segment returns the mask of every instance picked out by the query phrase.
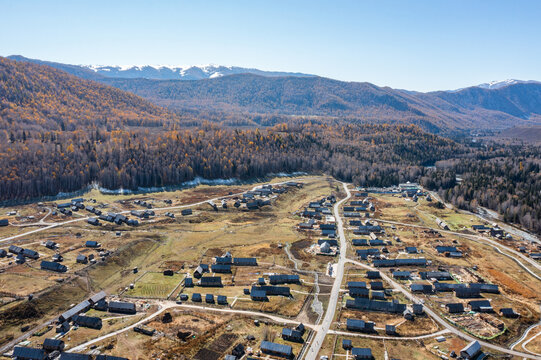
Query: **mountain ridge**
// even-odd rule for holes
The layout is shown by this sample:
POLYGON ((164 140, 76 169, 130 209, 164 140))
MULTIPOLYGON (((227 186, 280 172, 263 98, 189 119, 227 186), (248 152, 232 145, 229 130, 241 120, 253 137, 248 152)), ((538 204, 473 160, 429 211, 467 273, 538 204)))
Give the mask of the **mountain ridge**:
POLYGON ((459 131, 464 132, 479 129, 489 129, 500 130, 516 126, 541 124, 541 82, 518 82, 495 88, 487 89, 476 86, 454 91, 415 92, 377 86, 367 82, 347 82, 316 76, 303 77, 289 76, 264 76, 244 73, 197 80, 161 80, 137 78, 120 78, 104 76, 89 69, 77 66, 16 57, 18 61, 35 62, 54 67, 82 78, 97 81, 140 96, 158 105, 167 107, 177 112, 201 112, 203 119, 209 112, 225 114, 216 117, 235 117, 240 120, 247 114, 256 117, 262 115, 330 117, 349 121, 383 123, 413 123, 421 126, 426 130, 436 133, 459 131))

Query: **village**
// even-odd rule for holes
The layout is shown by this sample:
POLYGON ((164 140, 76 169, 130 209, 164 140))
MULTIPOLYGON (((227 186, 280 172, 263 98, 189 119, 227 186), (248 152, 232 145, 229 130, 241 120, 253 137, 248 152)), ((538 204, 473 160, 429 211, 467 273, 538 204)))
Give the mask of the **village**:
POLYGON ((9 359, 188 359, 213 360, 268 359, 440 359, 541 359, 540 320, 541 241, 521 236, 521 231, 497 220, 488 221, 476 215, 454 209, 415 183, 405 183, 389 188, 357 188, 324 176, 308 176, 248 185, 209 186, 164 193, 105 195, 96 191, 66 200, 23 205, 5 210, 5 218, 0 219, 0 325, 1 355, 9 359))

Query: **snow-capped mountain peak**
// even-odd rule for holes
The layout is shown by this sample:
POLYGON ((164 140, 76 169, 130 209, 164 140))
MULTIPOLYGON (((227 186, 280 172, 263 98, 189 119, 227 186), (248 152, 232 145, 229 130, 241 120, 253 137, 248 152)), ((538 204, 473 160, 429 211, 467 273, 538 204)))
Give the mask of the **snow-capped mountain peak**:
POLYGON ((166 80, 197 80, 215 78, 230 75, 247 73, 273 77, 280 76, 294 76, 299 77, 314 76, 309 74, 284 72, 265 71, 256 69, 208 64, 209 65, 185 66, 180 66, 160 65, 156 66, 150 65, 106 66, 108 65, 81 65, 81 66, 107 77, 126 78, 140 78, 166 80))
MULTIPOLYGON (((498 80, 480 84, 479 85, 471 86, 473 88, 480 88, 484 89, 493 90, 499 89, 508 86, 518 84, 522 84, 535 83, 539 84, 541 82, 534 80, 524 80, 509 79, 505 80, 498 80)), ((453 90, 447 90, 447 92, 458 92, 463 90, 467 88, 461 88, 453 90)))
POLYGON ((503 87, 520 83, 537 83, 537 81, 535 81, 531 80, 527 81, 512 79, 508 79, 506 80, 492 81, 490 82, 477 85, 477 87, 487 89, 498 89, 503 87))

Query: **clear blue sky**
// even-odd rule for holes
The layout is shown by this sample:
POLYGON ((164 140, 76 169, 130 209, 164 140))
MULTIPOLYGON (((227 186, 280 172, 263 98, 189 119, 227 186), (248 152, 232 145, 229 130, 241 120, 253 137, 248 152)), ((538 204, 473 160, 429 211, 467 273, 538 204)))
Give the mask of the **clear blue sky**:
POLYGON ((72 0, 60 1, 0 0, 0 56, 18 54, 29 57, 68 63, 114 65, 145 64, 195 65, 208 63, 260 68, 266 70, 298 71, 349 81, 367 81, 383 86, 423 91, 439 89, 452 89, 494 80, 511 78, 541 80, 541 1, 456 0, 336 1, 301 0, 243 1, 136 1, 82 1, 72 0))

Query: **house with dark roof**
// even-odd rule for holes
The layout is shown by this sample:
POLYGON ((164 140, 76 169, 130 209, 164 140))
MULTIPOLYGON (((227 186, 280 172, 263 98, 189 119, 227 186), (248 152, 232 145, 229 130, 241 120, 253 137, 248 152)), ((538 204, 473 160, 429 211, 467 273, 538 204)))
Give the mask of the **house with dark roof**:
POLYGON ((348 289, 349 295, 350 296, 354 298, 367 298, 369 297, 369 293, 370 291, 366 288, 354 287, 348 289))
POLYGON ((93 241, 89 240, 90 241, 86 241, 85 246, 91 248, 99 248, 101 246, 97 241, 93 241))
POLYGON ((128 302, 124 302, 110 301, 108 307, 109 312, 121 313, 128 314, 135 314, 136 312, 136 305, 133 303, 128 302))
POLYGON ((462 287, 458 287, 454 289, 455 295, 456 297, 465 299, 466 298, 477 298, 481 297, 479 289, 473 288, 462 287))
POLYGON ((29 249, 23 249, 22 253, 21 253, 24 257, 34 259, 34 260, 39 258, 39 253, 33 250, 29 249))
POLYGON ((482 232, 485 231, 489 231, 490 229, 490 228, 483 224, 474 224, 476 225, 472 225, 472 229, 476 231, 482 232))
POLYGON ((338 241, 335 239, 319 239, 318 242, 319 247, 325 243, 327 243, 331 246, 333 246, 337 247, 338 245, 338 241))
POLYGON ((410 254, 414 254, 418 253, 418 251, 416 247, 407 247, 406 246, 405 251, 410 254))
POLYGON ((368 239, 352 239, 352 244, 355 246, 368 246, 368 239))
POLYGON ((301 332, 294 329, 287 328, 283 328, 282 331, 282 338, 287 341, 289 341, 301 343, 304 341, 302 337, 302 333, 301 332))
POLYGON ((351 282, 347 282, 347 287, 348 289, 355 288, 366 288, 367 286, 366 282, 362 281, 349 281, 351 282))
POLYGON ((220 305, 227 305, 228 301, 227 302, 227 297, 223 295, 218 295, 217 298, 217 303, 220 305))
POLYGON ((480 293, 489 293, 498 294, 500 293, 498 285, 494 284, 478 283, 471 283, 470 285, 469 283, 469 288, 478 289, 480 293))
POLYGON ((192 209, 184 209, 181 211, 181 215, 184 216, 191 215, 193 213, 192 209))
POLYGON ((202 299, 201 294, 197 293, 193 293, 192 296, 192 302, 202 302, 202 299))
POLYGON ((406 280, 410 278, 411 274, 409 271, 394 271, 392 274, 392 276, 396 279, 406 280))
POLYGON ((74 316, 79 314, 80 313, 85 312, 90 309, 91 305, 92 305, 89 300, 85 300, 80 303, 74 306, 70 309, 66 311, 59 316, 59 322, 70 321, 74 316))
POLYGON ((222 257, 215 257, 215 263, 218 264, 229 265, 233 264, 233 259, 232 257, 224 256, 222 257))
POLYGON ((371 291, 370 296, 372 300, 385 300, 385 292, 383 291, 371 291))
POLYGON ((415 284, 411 284, 410 287, 411 291, 415 293, 422 293, 429 294, 433 292, 433 288, 431 284, 427 284, 413 283, 415 284))
POLYGON ((100 223, 98 219, 99 218, 92 217, 90 217, 87 219, 87 223, 94 226, 98 226, 100 223))
POLYGON ((376 267, 384 267, 405 266, 426 266, 427 262, 425 258, 416 258, 418 259, 412 258, 402 258, 400 259, 395 259, 393 260, 389 259, 373 260, 373 265, 376 267))
POLYGON ((257 261, 258 260, 254 257, 250 257, 252 258, 233 258, 233 265, 238 266, 258 266, 257 261))
POLYGON ((215 277, 205 276, 200 279, 200 286, 203 287, 220 287, 224 286, 222 284, 221 277, 215 277))
POLYGON ((44 360, 48 359, 47 353, 42 349, 33 348, 16 346, 13 351, 12 358, 19 360, 44 360))
POLYGON ((412 308, 414 316, 415 315, 423 315, 424 313, 424 308, 423 304, 414 304, 416 303, 412 304, 412 308))
POLYGON ((96 356, 96 360, 129 360, 128 358, 120 357, 109 355, 108 355, 101 354, 96 356))
POLYGON ((88 257, 83 254, 79 254, 78 256, 77 254, 76 261, 77 263, 86 264, 88 263, 88 257))
POLYGON ((374 311, 392 313, 403 313, 406 308, 406 304, 401 304, 395 300, 389 302, 385 301, 381 301, 371 300, 364 298, 354 298, 356 299, 346 301, 346 308, 357 310, 374 311))
POLYGON ((472 301, 469 301, 468 304, 470 307, 472 311, 486 313, 490 313, 494 312, 493 308, 488 300, 476 300, 472 301))
POLYGON ((430 279, 443 280, 451 280, 453 279, 450 273, 446 271, 430 271, 426 272, 419 272, 420 278, 426 280, 430 279))
POLYGON ((395 335, 397 334, 396 330, 396 326, 395 325, 391 325, 387 324, 385 326, 385 331, 386 335, 395 335))
POLYGON ((450 313, 463 313, 464 311, 464 307, 462 303, 450 303, 445 305, 450 313))
POLYGON ((378 256, 380 253, 379 249, 375 248, 369 248, 367 249, 360 249, 356 250, 356 255, 360 257, 362 260, 366 260, 368 257, 369 256, 378 256))
POLYGON ((252 301, 268 301, 268 298, 265 290, 261 290, 253 287, 250 292, 250 296, 252 301))
POLYGON ((255 288, 255 290, 261 290, 265 291, 267 296, 282 296, 289 297, 291 296, 290 289, 291 288, 284 286, 280 286, 266 285, 264 286, 252 286, 252 292, 255 288))
POLYGON ((269 281, 271 285, 281 284, 296 283, 300 283, 300 279, 299 275, 270 275, 269 277, 269 281))
POLYGON ((435 247, 438 253, 445 253, 456 252, 458 251, 456 247, 454 246, 437 246, 435 247))
POLYGON ((374 282, 370 282, 370 289, 373 290, 384 290, 383 282, 381 281, 372 281, 374 282))
POLYGON ((458 288, 466 288, 466 284, 450 283, 446 283, 438 282, 438 281, 433 284, 434 286, 434 290, 438 292, 449 292, 453 291, 458 288))
POLYGON ((59 262, 47 261, 41 261, 40 266, 40 267, 42 270, 46 270, 58 272, 65 272, 67 271, 67 267, 64 265, 57 263, 59 262))
POLYGON ((14 245, 10 245, 8 249, 9 252, 16 255, 20 254, 25 250, 22 248, 14 245))
POLYGON ((374 359, 370 348, 352 348, 351 353, 354 358, 354 360, 374 359))
POLYGON ((214 299, 214 295, 212 294, 206 294, 205 298, 205 302, 209 304, 213 304, 215 303, 214 299))
POLYGON ((261 352, 265 354, 282 357, 287 358, 292 358, 293 354, 292 347, 288 345, 284 345, 271 342, 267 341, 262 341, 260 348, 261 348, 261 352))
POLYGON ((45 350, 50 352, 55 351, 63 351, 64 347, 65 346, 64 341, 60 340, 60 339, 46 338, 43 343, 42 348, 45 350))
POLYGON ((352 348, 352 341, 349 339, 343 339, 342 344, 342 348, 345 350, 351 350, 352 348))
POLYGON ((369 333, 374 332, 375 323, 373 322, 354 319, 347 319, 346 322, 346 327, 348 331, 352 331, 369 333))
POLYGON ((511 308, 501 308, 500 310, 500 314, 505 317, 508 318, 518 318, 520 315, 517 313, 511 308))
POLYGON ((465 359, 468 360, 476 358, 476 357, 480 352, 481 354, 481 347, 478 341, 473 341, 470 343, 464 348, 460 351, 460 356, 465 359))
POLYGON ((231 265, 227 264, 212 264, 211 267, 213 273, 231 273, 231 265))
POLYGON ((380 279, 381 277, 380 272, 378 271, 369 271, 366 273, 366 277, 369 279, 380 279))
POLYGON ((46 247, 53 250, 57 248, 58 244, 55 242, 51 240, 49 240, 45 242, 45 247, 46 247))
POLYGON ((78 326, 90 328, 94 329, 98 329, 98 330, 102 328, 102 319, 98 317, 94 317, 81 315, 74 315, 72 318, 74 324, 78 326))

